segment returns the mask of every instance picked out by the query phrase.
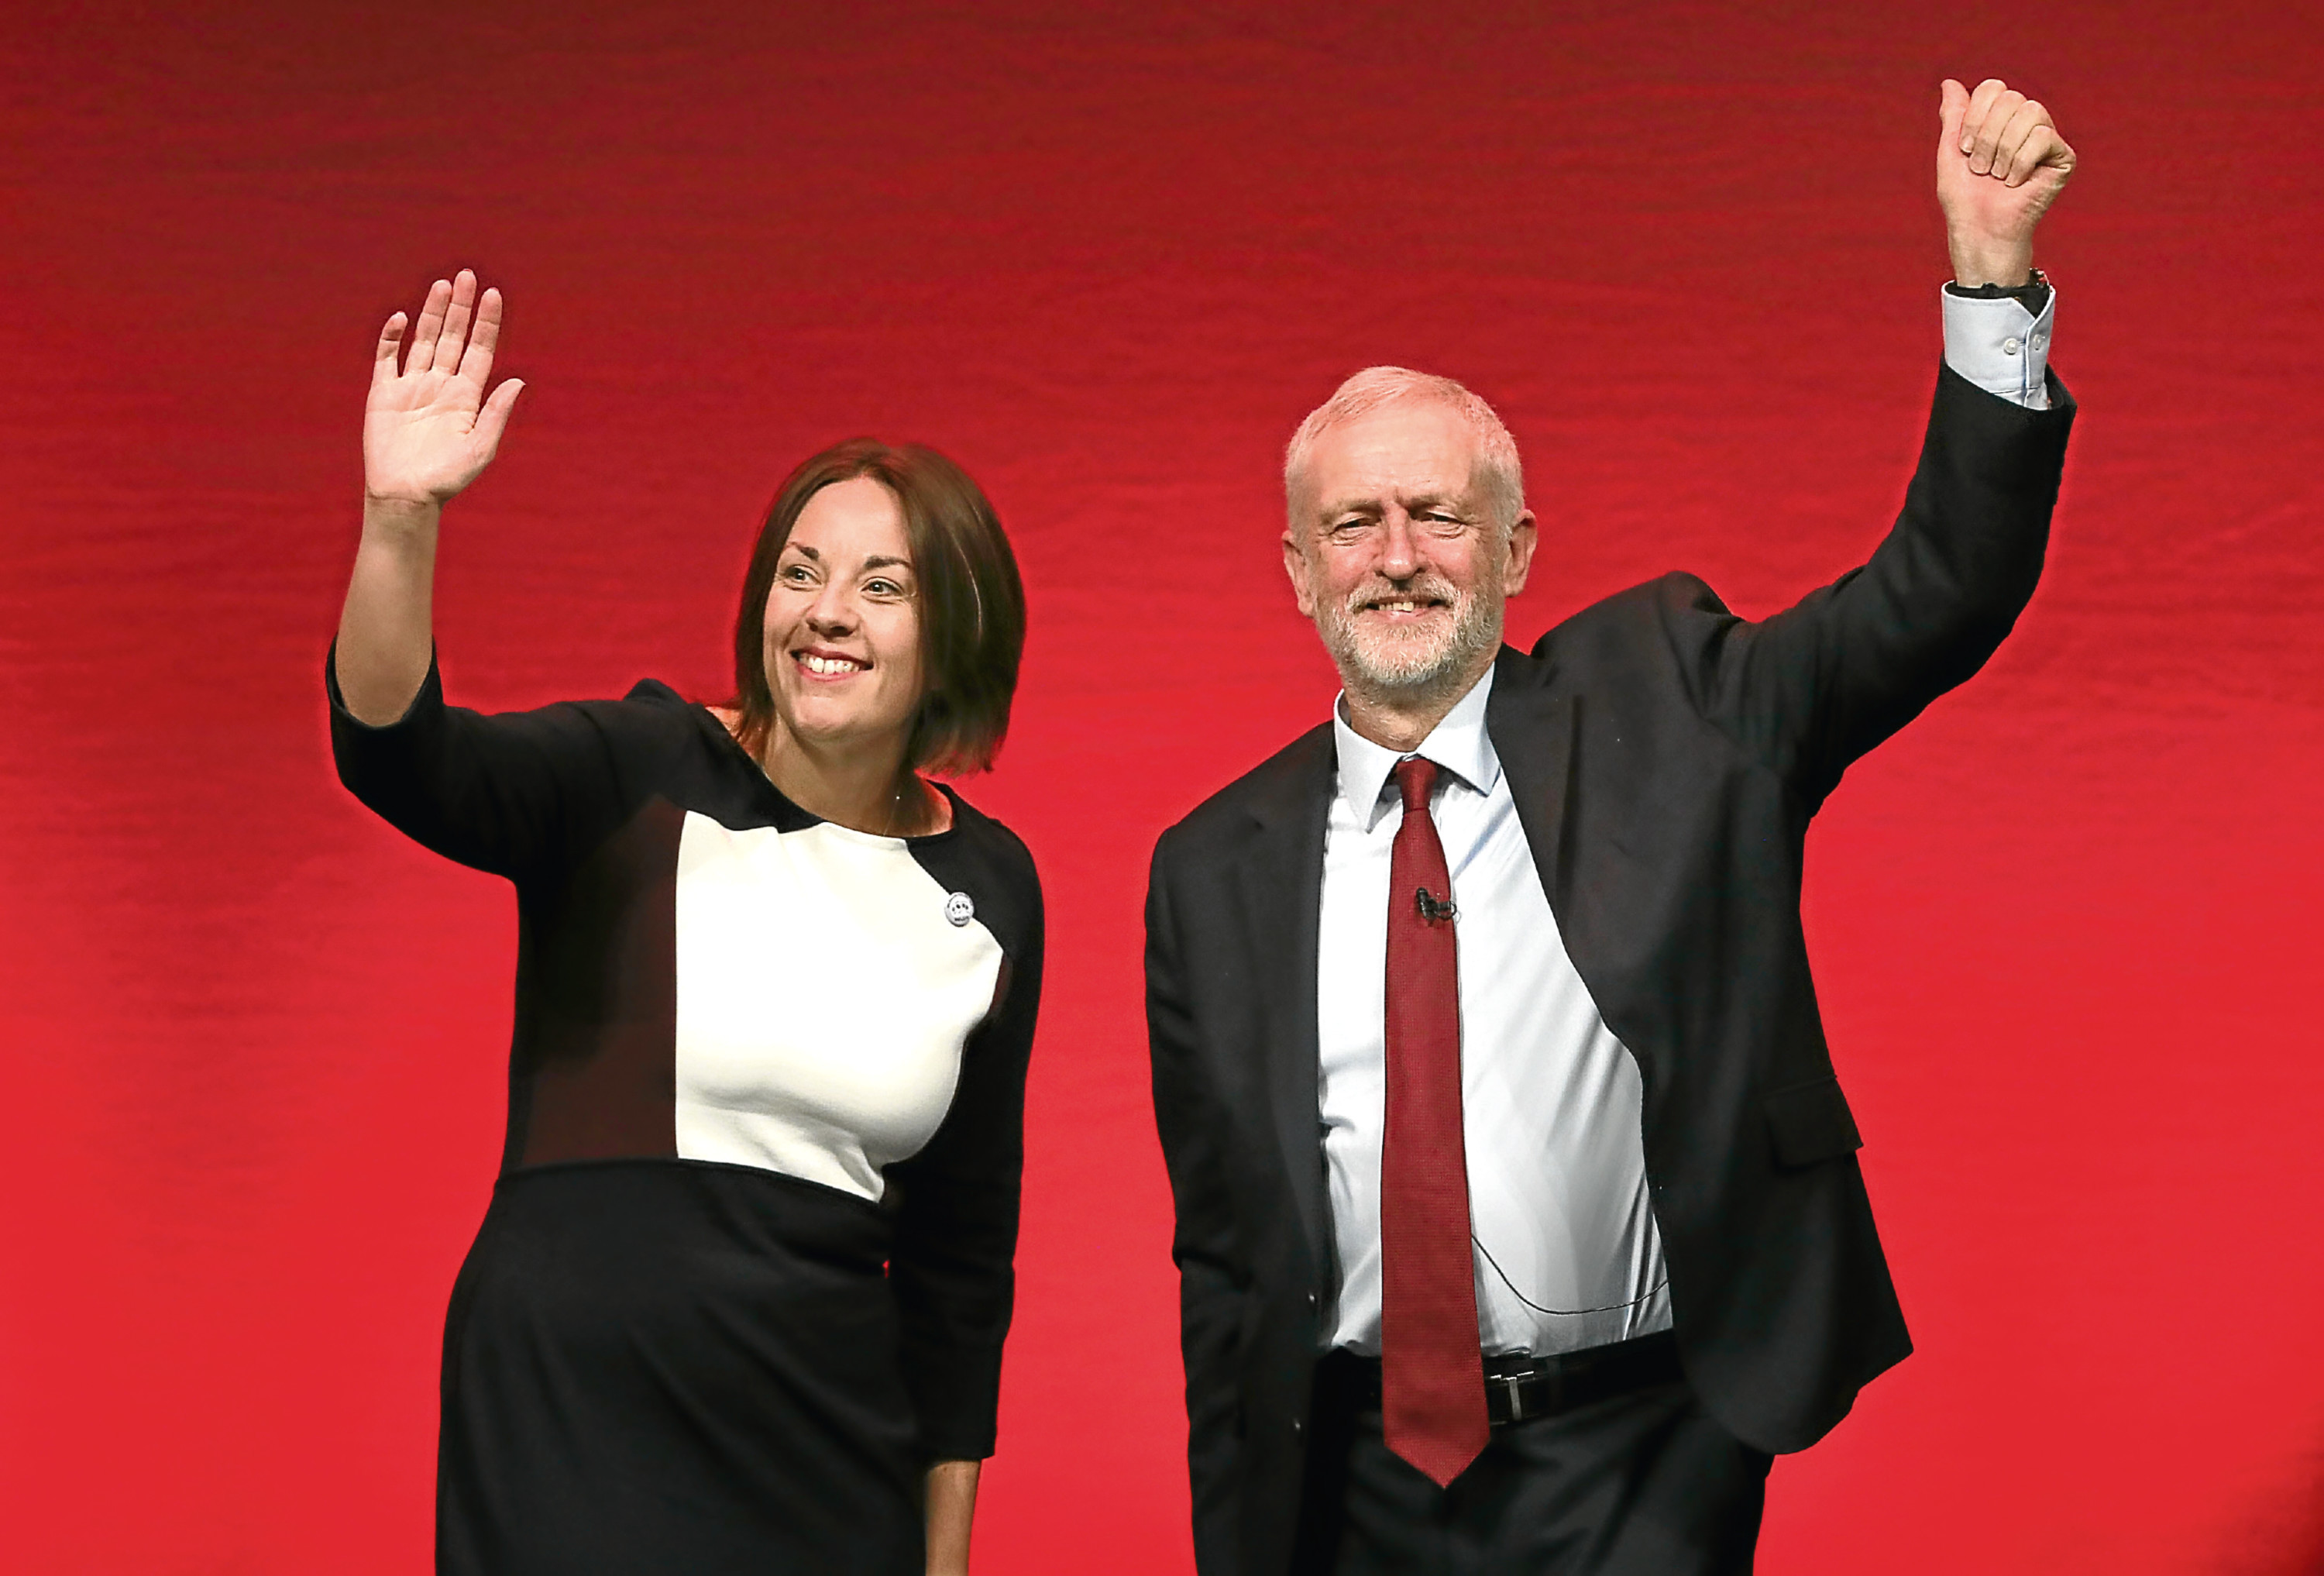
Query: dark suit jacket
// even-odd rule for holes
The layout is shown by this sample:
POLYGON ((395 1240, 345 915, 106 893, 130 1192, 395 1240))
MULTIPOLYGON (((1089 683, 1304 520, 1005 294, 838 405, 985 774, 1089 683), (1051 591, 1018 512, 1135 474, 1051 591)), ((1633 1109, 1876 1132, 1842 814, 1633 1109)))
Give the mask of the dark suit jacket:
MULTIPOLYGON (((1743 1441, 1776 1452, 1808 1446, 1848 1412, 1858 1387, 1910 1350, 1854 1154, 1861 1141, 1830 1063, 1799 916, 1804 832, 1848 765, 1983 664, 2029 599, 2042 565, 2073 407, 2053 380, 2050 411, 2027 411, 1941 370, 1924 447, 1898 521, 1866 565, 1762 623, 1738 619, 1695 577, 1674 574, 1611 597, 1553 628, 1528 656, 1503 649, 1487 721, 1572 963, 1642 1074, 1644 1157, 1668 1267, 1676 1335, 1688 1378, 1710 1412, 1743 1441)), ((1312 1378, 1335 1277, 1317 1104, 1316 945, 1324 827, 1335 763, 1326 723, 1222 790, 1164 834, 1154 854, 1147 912, 1148 1009, 1156 1114, 1176 1201, 1196 1556, 1204 1576, 1260 1576, 1286 1569, 1298 1511, 1312 1378)))

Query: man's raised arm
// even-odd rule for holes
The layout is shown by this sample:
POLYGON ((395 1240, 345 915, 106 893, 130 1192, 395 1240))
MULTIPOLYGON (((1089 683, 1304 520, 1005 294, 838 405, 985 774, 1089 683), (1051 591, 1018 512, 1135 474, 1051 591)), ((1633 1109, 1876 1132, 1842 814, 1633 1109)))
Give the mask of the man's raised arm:
POLYGON ((1920 464, 1895 525, 1864 566, 1759 624, 1730 619, 1699 583, 1672 586, 1673 637, 1693 648, 1702 708, 1790 780, 1811 806, 1821 802, 1849 764, 1978 669, 2011 629, 2041 573, 2071 410, 2052 410, 2047 365, 2053 295, 2033 264, 2034 231, 2077 163, 2044 106, 1990 78, 1972 91, 1950 78, 1941 87, 1936 181, 1955 278, 1942 291, 1946 359, 1920 464))

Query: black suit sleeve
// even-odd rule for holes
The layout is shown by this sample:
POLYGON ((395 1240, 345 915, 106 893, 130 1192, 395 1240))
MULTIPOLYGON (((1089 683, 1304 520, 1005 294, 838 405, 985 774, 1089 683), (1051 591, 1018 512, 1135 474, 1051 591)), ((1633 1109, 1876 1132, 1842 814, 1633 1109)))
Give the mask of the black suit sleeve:
POLYGON ((1700 582, 1678 576, 1665 584, 1664 621, 1702 710, 1785 777, 1811 812, 1830 793, 1848 764, 1900 728, 1941 694, 1971 676, 1995 650, 2029 600, 2041 570, 2074 406, 2053 376, 2049 411, 2033 411, 1980 390, 1942 367, 1923 450, 1898 520, 1867 563, 1761 623, 1731 616, 1700 582))
POLYGON ((1226 1140, 1236 1126, 1217 1108, 1218 1092, 1204 1074, 1200 1042, 1181 971, 1182 952, 1170 898, 1167 834, 1153 858, 1146 910, 1147 1009, 1157 1124, 1174 1197, 1176 1223, 1171 1250, 1181 1276, 1182 1342, 1189 1426, 1189 1466, 1199 1566, 1205 1573, 1231 1569, 1239 1420, 1238 1354, 1249 1271, 1240 1261, 1226 1140))
POLYGON ((967 1038, 953 1103, 939 1131, 919 1153, 888 1168, 898 1199, 889 1272, 901 1324, 903 1376, 918 1421, 918 1449, 929 1461, 983 1459, 993 1452, 1002 1351, 1013 1311, 1013 1258, 1019 1226, 1026 1081, 1040 997, 1045 939, 1039 889, 1029 858, 1010 840, 1022 867, 1019 908, 1023 938, 1009 956, 1001 1001, 993 1014, 967 1038))

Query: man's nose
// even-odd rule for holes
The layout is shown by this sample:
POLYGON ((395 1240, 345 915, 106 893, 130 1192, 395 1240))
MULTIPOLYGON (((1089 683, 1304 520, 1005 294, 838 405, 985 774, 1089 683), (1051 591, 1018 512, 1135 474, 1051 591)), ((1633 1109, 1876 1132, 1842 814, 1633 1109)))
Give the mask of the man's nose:
POLYGON ((1419 542, 1410 517, 1399 509, 1391 509, 1384 518, 1380 538, 1380 558, 1377 567, 1379 573, 1391 579, 1404 579, 1416 571, 1419 564, 1419 542))

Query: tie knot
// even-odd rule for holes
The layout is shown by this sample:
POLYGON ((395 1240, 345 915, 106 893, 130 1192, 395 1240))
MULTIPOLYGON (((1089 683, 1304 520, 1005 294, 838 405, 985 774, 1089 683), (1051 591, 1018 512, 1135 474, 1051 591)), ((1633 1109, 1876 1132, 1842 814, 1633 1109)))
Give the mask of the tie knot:
POLYGON ((1436 764, 1417 755, 1400 760, 1394 770, 1405 812, 1408 815, 1417 810, 1425 810, 1438 771, 1436 764))

